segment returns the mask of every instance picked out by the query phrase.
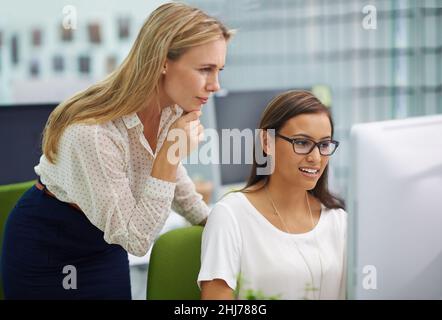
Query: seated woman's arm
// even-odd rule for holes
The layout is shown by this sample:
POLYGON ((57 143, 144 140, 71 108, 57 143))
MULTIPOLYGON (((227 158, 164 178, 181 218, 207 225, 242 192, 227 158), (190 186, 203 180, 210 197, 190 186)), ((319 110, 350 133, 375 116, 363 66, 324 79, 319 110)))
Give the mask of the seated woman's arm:
POLYGON ((224 280, 220 279, 216 279, 209 281, 201 281, 201 300, 234 300, 234 292, 227 284, 224 280))
POLYGON ((217 203, 209 215, 202 237, 201 258, 201 266, 197 281, 201 291, 201 299, 211 300, 224 299, 234 300, 235 296, 234 292, 237 284, 237 278, 240 273, 241 239, 239 226, 230 207, 221 203, 217 203))

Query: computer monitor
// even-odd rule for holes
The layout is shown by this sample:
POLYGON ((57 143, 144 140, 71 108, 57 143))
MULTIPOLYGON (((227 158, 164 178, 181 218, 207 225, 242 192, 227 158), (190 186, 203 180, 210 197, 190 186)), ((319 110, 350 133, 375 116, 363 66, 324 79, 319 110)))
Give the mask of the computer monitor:
MULTIPOLYGON (((331 96, 330 87, 323 85, 315 85, 310 88, 281 88, 250 90, 243 90, 229 91, 223 90, 214 95, 215 125, 218 135, 221 139, 223 129, 239 129, 240 133, 245 129, 250 129, 256 134, 260 119, 265 108, 272 99, 283 92, 296 89, 301 90, 309 90, 325 104, 329 108, 331 104, 331 96)), ((220 189, 217 193, 218 197, 233 189, 237 189, 244 186, 250 174, 252 164, 245 159, 251 159, 252 154, 245 155, 245 144, 247 141, 244 134, 241 144, 241 150, 235 149, 235 145, 231 141, 229 152, 232 160, 234 154, 236 155, 240 154, 241 164, 229 163, 222 163, 223 154, 228 148, 223 149, 221 142, 226 143, 226 141, 219 141, 219 152, 220 162, 219 171, 220 189)))
POLYGON ((348 210, 349 216, 348 258, 348 295, 350 299, 442 299, 442 128, 442 115, 431 116, 354 125, 351 131, 351 160, 348 210))
POLYGON ((36 179, 34 168, 38 163, 42 152, 41 149, 42 133, 50 113, 58 105, 54 103, 49 103, 45 104, 9 105, 0 105, 0 144, 1 148, 0 167, 0 185, 21 182, 36 179))
MULTIPOLYGON (((238 129, 242 132, 245 129, 250 129, 254 132, 258 126, 262 113, 269 102, 277 95, 288 89, 269 89, 267 90, 233 91, 224 91, 220 94, 216 94, 214 98, 215 124, 218 135, 221 139, 223 129, 238 129)), ((229 150, 232 163, 222 163, 223 153, 222 142, 226 144, 226 141, 219 141, 220 173, 221 195, 230 190, 244 186, 250 174, 252 163, 246 163, 245 145, 246 141, 243 137, 240 150, 235 150, 235 145, 231 141, 229 150), (233 164, 233 154, 241 154, 241 164, 233 164)))

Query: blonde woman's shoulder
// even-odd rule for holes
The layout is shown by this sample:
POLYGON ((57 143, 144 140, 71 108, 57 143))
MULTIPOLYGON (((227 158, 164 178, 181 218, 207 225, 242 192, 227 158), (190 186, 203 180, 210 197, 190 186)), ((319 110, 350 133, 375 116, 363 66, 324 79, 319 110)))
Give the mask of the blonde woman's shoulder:
POLYGON ((98 148, 102 149, 112 147, 112 149, 116 147, 121 152, 125 152, 125 144, 124 139, 118 131, 112 129, 112 125, 108 123, 98 124, 75 123, 68 126, 65 130, 60 140, 61 145, 67 147, 72 147, 81 150, 92 150, 98 148))

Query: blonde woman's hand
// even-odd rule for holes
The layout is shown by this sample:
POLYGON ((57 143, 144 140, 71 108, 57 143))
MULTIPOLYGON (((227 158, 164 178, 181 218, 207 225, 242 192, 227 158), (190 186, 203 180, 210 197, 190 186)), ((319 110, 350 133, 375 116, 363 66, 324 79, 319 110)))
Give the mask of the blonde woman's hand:
POLYGON ((200 122, 199 118, 201 115, 201 111, 194 111, 183 115, 179 118, 170 126, 167 137, 165 142, 165 146, 168 150, 168 158, 169 162, 174 163, 178 162, 187 156, 195 150, 204 137, 204 128, 200 122))
POLYGON ((156 178, 172 182, 176 182, 176 171, 180 160, 186 157, 197 147, 199 142, 203 140, 203 127, 200 123, 199 118, 201 115, 201 111, 195 111, 186 114, 177 119, 170 127, 166 138, 161 148, 155 158, 152 169, 151 175, 156 178))

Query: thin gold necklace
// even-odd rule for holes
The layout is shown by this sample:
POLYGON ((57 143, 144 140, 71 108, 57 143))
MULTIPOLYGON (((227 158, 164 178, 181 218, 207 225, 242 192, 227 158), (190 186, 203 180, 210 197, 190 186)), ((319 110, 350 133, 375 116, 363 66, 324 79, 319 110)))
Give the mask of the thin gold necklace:
MULTIPOLYGON (((277 215, 282 225, 285 230, 285 232, 290 233, 288 227, 284 222, 272 198, 271 198, 268 186, 265 187, 267 196, 271 203, 276 215, 277 215)), ((314 230, 314 237, 315 239, 317 252, 320 264, 320 270, 321 270, 320 274, 321 276, 319 286, 319 290, 318 294, 317 299, 320 300, 322 287, 323 273, 322 261, 319 250, 319 247, 316 235, 316 230, 314 230)), ((313 273, 304 255, 301 250, 300 250, 296 241, 294 241, 295 245, 305 264, 310 274, 313 289, 315 287, 313 273)), ((307 191, 306 194, 306 200, 309 210, 311 221, 312 226, 312 230, 314 229, 314 225, 313 218, 308 198, 307 191)))

